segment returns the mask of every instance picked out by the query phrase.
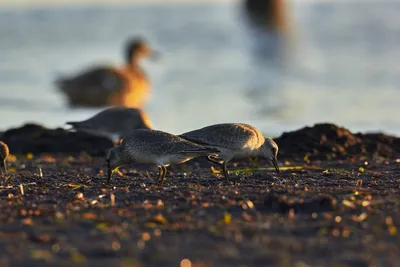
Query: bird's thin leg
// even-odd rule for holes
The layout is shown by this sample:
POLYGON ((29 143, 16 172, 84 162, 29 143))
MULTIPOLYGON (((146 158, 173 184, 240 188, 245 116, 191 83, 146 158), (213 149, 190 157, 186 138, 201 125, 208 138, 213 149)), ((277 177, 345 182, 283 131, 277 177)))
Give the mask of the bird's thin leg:
POLYGON ((163 172, 163 170, 161 166, 158 166, 158 168, 159 172, 157 177, 156 184, 159 184, 160 183, 163 172))
POLYGON ((1 163, 0 170, 0 174, 3 175, 4 173, 5 171, 6 173, 6 166, 5 161, 2 161, 1 163))
POLYGON ((215 163, 219 165, 223 165, 221 164, 224 162, 216 160, 212 155, 208 155, 207 158, 208 161, 215 163))
POLYGON ((229 175, 227 167, 227 162, 225 161, 221 164, 221 168, 223 173, 226 180, 229 181, 229 175))
POLYGON ((229 176, 226 164, 228 163, 225 160, 221 161, 219 161, 215 159, 210 155, 208 155, 207 158, 209 161, 215 163, 219 165, 224 176, 226 180, 229 180, 229 176))
POLYGON ((167 172, 167 168, 165 166, 161 166, 161 167, 163 170, 163 174, 161 180, 161 184, 159 185, 163 185, 163 183, 165 179, 167 172))
POLYGON ((207 160, 217 164, 221 167, 222 174, 223 174, 226 180, 229 180, 229 176, 228 169, 226 167, 226 160, 222 160, 220 161, 216 160, 213 156, 209 155, 207 156, 207 160))

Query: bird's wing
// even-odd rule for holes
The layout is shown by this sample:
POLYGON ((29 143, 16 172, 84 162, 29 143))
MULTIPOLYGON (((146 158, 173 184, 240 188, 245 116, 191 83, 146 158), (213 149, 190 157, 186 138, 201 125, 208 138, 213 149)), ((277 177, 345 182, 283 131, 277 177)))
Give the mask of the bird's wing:
POLYGON ((147 152, 152 153, 163 154, 186 153, 197 153, 201 152, 205 154, 208 153, 215 153, 215 150, 209 149, 195 143, 186 140, 177 136, 163 132, 154 130, 153 131, 145 130, 134 130, 125 138, 126 142, 136 143, 137 146, 146 149, 147 152))
POLYGON ((253 133, 242 127, 232 124, 221 124, 219 125, 214 125, 206 127, 196 130, 185 133, 180 135, 180 137, 195 143, 205 146, 213 146, 232 149, 234 144, 239 148, 244 145, 247 141, 249 136, 253 133))
POLYGON ((143 123, 141 118, 141 114, 140 110, 134 108, 118 107, 113 107, 102 111, 97 114, 89 119, 85 121, 86 127, 95 127, 100 129, 102 125, 106 125, 107 130, 111 132, 124 132, 128 133, 134 130, 146 127, 140 127, 143 123))

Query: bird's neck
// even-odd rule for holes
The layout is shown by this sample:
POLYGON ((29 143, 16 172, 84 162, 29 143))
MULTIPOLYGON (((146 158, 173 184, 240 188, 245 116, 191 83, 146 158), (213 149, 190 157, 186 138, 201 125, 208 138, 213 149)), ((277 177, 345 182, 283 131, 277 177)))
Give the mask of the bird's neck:
POLYGON ((259 147, 257 151, 259 152, 257 153, 261 155, 263 152, 265 148, 266 142, 265 137, 262 143, 259 147))
POLYGON ((140 63, 143 57, 141 57, 143 56, 137 53, 134 53, 131 57, 127 63, 129 65, 135 67, 139 67, 140 65, 140 63))
POLYGON ((125 69, 129 72, 135 74, 141 73, 143 72, 141 67, 140 64, 139 60, 132 60, 132 61, 126 64, 125 69))
POLYGON ((140 68, 139 60, 138 62, 137 60, 133 60, 129 62, 126 65, 126 67, 133 71, 134 70, 140 68))

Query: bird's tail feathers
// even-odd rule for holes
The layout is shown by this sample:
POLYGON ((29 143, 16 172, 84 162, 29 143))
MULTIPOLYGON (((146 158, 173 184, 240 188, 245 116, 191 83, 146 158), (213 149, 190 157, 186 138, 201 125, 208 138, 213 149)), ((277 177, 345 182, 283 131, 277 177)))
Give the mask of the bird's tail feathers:
POLYGON ((79 128, 80 122, 66 122, 65 124, 73 126, 72 127, 72 128, 77 129, 79 128))
POLYGON ((69 80, 61 77, 60 77, 53 80, 53 84, 55 84, 58 88, 61 92, 62 91, 66 92, 69 84, 69 80))

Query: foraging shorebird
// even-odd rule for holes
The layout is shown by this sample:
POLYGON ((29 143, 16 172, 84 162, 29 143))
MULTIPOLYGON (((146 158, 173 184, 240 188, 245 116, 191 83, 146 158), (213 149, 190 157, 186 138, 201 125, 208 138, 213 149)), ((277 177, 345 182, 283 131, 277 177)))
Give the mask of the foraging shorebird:
POLYGON ((6 174, 7 176, 8 172, 7 171, 6 160, 9 154, 9 150, 8 146, 4 142, 0 141, 0 173, 2 174, 6 174))
POLYGON ((74 130, 88 133, 93 135, 102 136, 112 140, 114 144, 118 144, 124 136, 134 130, 141 129, 151 129, 152 127, 149 117, 144 111, 135 108, 113 107, 112 108, 106 109, 100 112, 94 116, 86 120, 78 122, 66 122, 66 124, 71 125, 74 130))
POLYGON ((66 96, 71 107, 83 106, 90 107, 98 107, 114 105, 118 105, 128 107, 140 108, 148 99, 151 91, 150 84, 145 73, 140 66, 140 61, 144 58, 154 58, 156 54, 142 38, 135 38, 128 41, 125 50, 125 56, 126 64, 120 68, 114 68, 106 66, 95 67, 73 77, 65 78, 59 78, 55 83, 66 96))
POLYGON ((277 161, 278 147, 276 143, 271 138, 265 138, 261 132, 256 128, 250 125, 241 123, 226 123, 224 124, 216 124, 182 134, 179 136, 187 140, 209 148, 215 148, 221 151, 217 157, 208 154, 207 159, 212 162, 220 165, 225 178, 228 180, 229 176, 227 168, 227 162, 234 158, 243 158, 253 156, 258 156, 263 157, 271 161, 275 168, 277 173, 280 173, 279 166, 277 161), (217 159, 219 158, 223 161, 217 159))
POLYGON ((109 185, 113 170, 123 165, 131 163, 142 163, 155 164, 158 166, 159 172, 158 177, 156 182, 160 185, 162 185, 166 175, 167 169, 165 168, 172 164, 179 164, 190 160, 195 157, 219 153, 219 150, 212 148, 207 148, 191 142, 174 135, 162 131, 141 129, 133 131, 124 138, 120 145, 114 147, 109 150, 106 156, 106 162, 108 169, 108 177, 107 182, 109 185))

